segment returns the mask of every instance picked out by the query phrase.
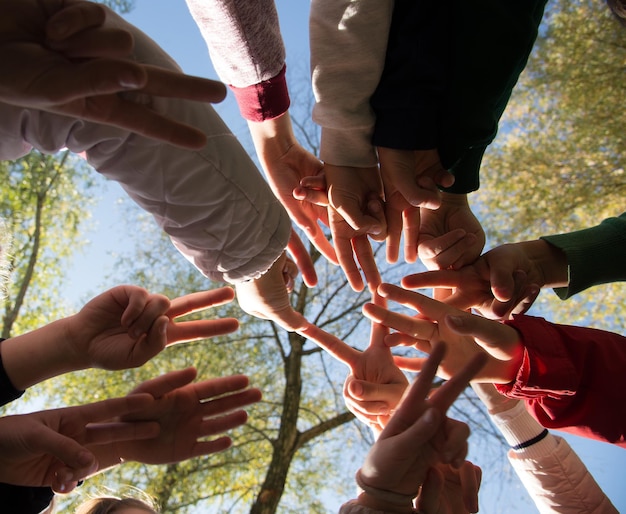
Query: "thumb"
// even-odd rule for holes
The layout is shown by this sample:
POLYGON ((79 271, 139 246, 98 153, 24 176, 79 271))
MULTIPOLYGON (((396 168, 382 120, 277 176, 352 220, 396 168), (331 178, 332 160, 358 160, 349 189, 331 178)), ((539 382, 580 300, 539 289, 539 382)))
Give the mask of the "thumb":
POLYGON ((477 343, 483 348, 493 357, 499 360, 509 361, 518 354, 522 346, 518 332, 512 327, 499 322, 471 314, 460 313, 453 315, 447 314, 444 319, 445 323, 449 329, 458 334, 473 337, 477 343))

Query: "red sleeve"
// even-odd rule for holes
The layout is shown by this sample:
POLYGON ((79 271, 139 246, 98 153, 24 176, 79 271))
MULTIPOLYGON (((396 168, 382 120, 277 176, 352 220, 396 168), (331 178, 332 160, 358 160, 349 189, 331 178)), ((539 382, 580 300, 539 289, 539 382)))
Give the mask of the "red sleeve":
POLYGON ((272 78, 246 87, 240 88, 230 85, 240 109, 241 115, 247 120, 259 122, 264 120, 276 118, 288 110, 290 102, 286 80, 286 68, 284 65, 279 74, 272 78))
POLYGON ((517 316, 514 320, 506 323, 519 330, 525 349, 523 362, 513 383, 497 386, 499 391, 509 397, 524 400, 528 411, 545 427, 561 429, 568 432, 590 438, 606 441, 626 447, 626 338, 618 334, 589 328, 554 324, 543 319, 529 316, 517 316))

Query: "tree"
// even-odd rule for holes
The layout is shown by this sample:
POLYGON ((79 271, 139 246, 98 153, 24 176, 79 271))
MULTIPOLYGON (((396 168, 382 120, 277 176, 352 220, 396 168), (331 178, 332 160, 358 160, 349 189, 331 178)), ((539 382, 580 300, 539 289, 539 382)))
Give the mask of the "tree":
MULTIPOLYGON (((585 0, 570 2, 560 0, 549 5, 534 50, 506 111, 497 140, 488 151, 483 164, 481 189, 476 195, 479 215, 493 245, 594 226, 606 217, 620 215, 624 210, 623 199, 626 191, 625 162, 624 154, 626 119, 620 114, 626 87, 622 79, 626 48, 624 29, 613 17, 604 3, 585 0)), ((622 284, 594 288, 562 303, 553 294, 542 294, 534 310, 544 315, 552 312, 555 321, 564 320, 611 330, 617 330, 625 308, 622 284)))

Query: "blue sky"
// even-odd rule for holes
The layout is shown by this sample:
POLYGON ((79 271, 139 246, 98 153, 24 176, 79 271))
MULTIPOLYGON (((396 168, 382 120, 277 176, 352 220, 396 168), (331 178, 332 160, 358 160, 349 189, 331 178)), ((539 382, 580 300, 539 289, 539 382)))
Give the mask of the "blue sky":
MULTIPOLYGON (((149 35, 177 60, 186 73, 212 78, 217 78, 210 61, 205 44, 187 10, 184 0, 136 0, 136 8, 126 18, 149 35)), ((122 194, 120 189, 111 184, 95 212, 96 229, 90 236, 92 244, 83 256, 77 259, 75 268, 66 285, 70 297, 83 299, 94 291, 104 290, 101 278, 114 263, 112 253, 120 251, 119 214, 111 205, 122 194), (100 273, 94 276, 93 271, 94 260, 99 263, 100 273)), ((626 450, 609 445, 585 440, 569 436, 568 439, 620 512, 626 512, 626 494, 623 475, 626 464, 626 450)), ((277 0, 277 5, 288 56, 288 67, 308 67, 308 0, 277 0)), ((527 498, 521 485, 515 481, 508 484, 500 484, 501 476, 490 469, 483 469, 484 484, 481 491, 481 513, 529 513, 535 510, 527 498)), ((240 117, 233 98, 231 94, 223 103, 215 107, 236 135, 247 139, 247 129, 245 123, 240 117)))

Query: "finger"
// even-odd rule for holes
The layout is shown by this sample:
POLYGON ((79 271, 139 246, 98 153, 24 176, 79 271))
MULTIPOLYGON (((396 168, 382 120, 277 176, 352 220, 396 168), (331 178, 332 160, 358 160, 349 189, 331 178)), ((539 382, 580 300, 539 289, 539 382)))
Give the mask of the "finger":
POLYGON ((518 356, 521 350, 521 344, 518 332, 514 328, 502 323, 479 316, 461 312, 457 313, 459 314, 446 316, 444 321, 449 328, 455 333, 463 335, 468 335, 474 338, 477 343, 491 355, 497 359, 508 361, 518 356))
POLYGON ((468 448, 467 440, 470 434, 470 430, 467 424, 453 419, 446 419, 444 423, 444 427, 442 431, 445 435, 441 442, 437 441, 437 446, 442 455, 443 462, 451 464, 458 468, 463 462, 467 454, 468 448))
MULTIPOLYGON (((382 284, 378 290, 379 294, 388 299, 412 308, 420 313, 426 318, 430 320, 442 320, 447 313, 456 314, 462 312, 446 304, 414 291, 410 291, 392 284, 382 284)), ((408 319, 414 319, 407 316, 408 319)))
POLYGON ((378 287, 381 283, 381 277, 374 256, 371 245, 367 236, 368 235, 361 235, 353 238, 351 242, 353 249, 365 277, 370 292, 375 293, 378 287))
POLYGON ((69 37, 87 29, 100 26, 106 21, 106 12, 103 6, 96 3, 88 2, 76 2, 66 6, 48 18, 45 29, 47 37, 53 40, 60 40, 69 37))
POLYGON ((484 366, 487 361, 487 357, 484 353, 480 353, 473 356, 471 360, 465 364, 461 370, 455 374, 432 394, 428 402, 439 408, 441 412, 445 414, 447 410, 467 387, 470 381, 484 366))
MULTIPOLYGON (((461 241, 468 233, 462 229, 455 229, 438 237, 434 237, 428 234, 420 233, 418 245, 418 250, 419 258, 424 261, 435 261, 439 264, 438 259, 441 254, 461 241)), ((447 266, 438 265, 439 269, 445 269, 447 266)))
POLYGON ((235 297, 235 292, 233 288, 229 287, 222 287, 216 289, 193 293, 176 298, 171 301, 170 306, 167 312, 168 317, 173 319, 185 315, 200 311, 212 307, 220 306, 231 302, 235 297))
POLYGON ((47 427, 43 430, 41 430, 33 447, 33 451, 42 454, 50 454, 64 464, 56 471, 55 476, 59 483, 64 483, 82 479, 92 473, 97 469, 97 462, 95 456, 86 448, 71 437, 67 437, 47 427))
POLYGON ((423 483, 417 501, 417 507, 420 512, 429 513, 439 513, 440 501, 443 491, 445 481, 442 472, 434 467, 432 467, 428 470, 426 478, 423 483))
POLYGON ((73 409, 73 413, 77 413, 79 417, 83 420, 85 424, 91 423, 95 423, 112 419, 143 410, 151 406, 155 399, 149 394, 137 393, 118 398, 109 399, 89 404, 82 405, 68 408, 73 409))
POLYGON ((466 508, 470 513, 474 513, 479 512, 479 503, 478 494, 482 475, 482 471, 480 467, 476 466, 469 461, 465 461, 459 469, 459 473, 462 491, 463 501, 466 508))
POLYGON ((359 292, 363 290, 364 284, 359 270, 356 264, 351 241, 337 237, 333 229, 333 225, 331 221, 331 232, 333 232, 333 240, 335 244, 335 249, 339 264, 343 271, 351 287, 354 291, 359 292))
POLYGON ((359 357, 361 353, 345 343, 335 336, 325 331, 314 325, 309 323, 307 326, 297 332, 304 337, 316 343, 326 351, 334 358, 348 366, 351 370, 356 367, 359 357))
POLYGON ((399 406, 389 422, 383 433, 390 435, 401 433, 408 427, 414 424, 426 410, 429 407, 425 400, 429 393, 438 367, 446 352, 446 348, 445 343, 440 343, 433 348, 433 351, 423 364, 421 372, 417 378, 407 390, 399 406))
POLYGON ((418 255, 418 247, 420 223, 420 213, 419 209, 411 208, 403 210, 403 224, 404 228, 403 232, 404 240, 404 251, 405 261, 408 263, 416 262, 418 255))
POLYGON ((458 271, 452 270, 434 270, 408 275, 401 279, 401 284, 404 288, 417 289, 440 287, 456 288, 460 286, 461 275, 458 271))
POLYGON ((199 400, 204 401, 213 399, 214 397, 223 395, 227 393, 232 393, 240 391, 249 386, 249 378, 245 375, 229 375, 231 376, 220 377, 204 380, 194 384, 194 390, 199 400))
MULTIPOLYGON (((305 201, 316 205, 322 207, 328 207, 328 199, 327 194, 325 189, 323 190, 312 189, 301 186, 294 188, 293 194, 294 198, 300 201, 305 201)), ((304 177, 307 178, 312 178, 310 177, 304 177)), ((304 179, 300 182, 304 181, 304 179)))
POLYGON ((115 301, 121 306, 125 306, 124 310, 120 319, 121 325, 125 327, 130 327, 133 323, 141 314, 144 310, 150 298, 150 293, 142 288, 134 286, 127 286, 125 285, 112 288, 110 293, 115 301))
POLYGON ((164 97, 180 98, 202 102, 219 103, 226 97, 227 90, 225 85, 220 81, 187 75, 181 72, 169 70, 155 66, 147 65, 142 66, 147 73, 148 79, 145 86, 141 90, 142 93, 164 97))
POLYGON ((308 287, 314 287, 317 283, 317 276, 314 265, 312 261, 311 256, 305 247, 297 233, 292 229, 290 238, 288 242, 287 249, 294 260, 302 276, 305 283, 308 287))
POLYGON ((394 363, 402 370, 413 372, 420 372, 422 369, 426 361, 426 358, 410 358, 406 357, 394 356, 394 363))
POLYGON ((192 449, 190 457, 195 457, 217 453, 224 451, 232 446, 232 441, 230 437, 225 436, 209 441, 199 441, 195 443, 192 449))
POLYGON ((437 324, 430 321, 418 319, 406 315, 393 312, 370 303, 363 305, 363 314, 374 322, 387 326, 414 338, 434 342, 439 340, 439 333, 437 324))
POLYGON ((261 400, 262 396, 260 389, 256 388, 251 388, 235 393, 230 393, 222 398, 214 399, 203 402, 201 411, 204 418, 223 414, 258 402, 261 400))
POLYGON ((149 296, 143 309, 137 317, 131 321, 128 330, 130 337, 137 338, 143 334, 153 332, 152 328, 159 318, 165 318, 166 324, 169 320, 165 314, 170 306, 170 302, 168 298, 162 295, 153 294, 149 296))
POLYGON ((155 398, 159 398, 172 391, 190 383, 195 379, 197 372, 195 368, 190 367, 185 369, 170 372, 153 379, 144 382, 132 390, 129 394, 134 395, 140 393, 147 393, 151 395, 155 398))
POLYGON ((540 293, 541 289, 538 284, 531 284, 525 291, 521 300, 513 307, 505 318, 505 314, 500 317, 506 319, 511 319, 512 315, 516 315, 521 314, 527 312, 534 302, 540 293))
POLYGON ((170 322, 167 326, 167 345, 170 345, 203 339, 210 338, 235 332, 239 329, 239 321, 235 318, 221 318, 213 320, 201 320, 173 323, 170 322))
POLYGON ((234 412, 214 418, 206 419, 201 423, 200 431, 201 437, 206 437, 216 435, 238 427, 246 423, 248 418, 247 412, 243 410, 239 410, 234 412))
POLYGON ((457 234, 453 231, 454 236, 447 241, 447 237, 449 233, 427 242, 419 242, 418 251, 420 258, 435 262, 439 269, 444 269, 452 267, 457 270, 465 265, 470 264, 478 257, 480 250, 479 248, 475 256, 473 251, 478 247, 478 240, 475 234, 471 233, 466 233, 461 237, 457 239, 457 234))
MULTIPOLYGON (((397 207, 397 200, 393 198, 388 198, 385 203, 385 215, 387 223, 386 256, 387 262, 392 263, 397 262, 399 255, 399 249, 401 240, 403 224, 402 213, 402 209, 397 207)), ((400 195, 396 191, 395 195, 400 195)))
POLYGON ((365 403, 378 406, 376 412, 368 412, 368 414, 386 415, 396 408, 400 401, 406 389, 406 384, 382 384, 354 379, 353 378, 347 386, 348 393, 353 400, 359 402, 361 405, 365 403), (381 410, 382 405, 385 409, 381 410))
MULTIPOLYGON (((335 250, 331 243, 327 238, 324 232, 320 227, 316 219, 312 219, 311 215, 307 213, 300 207, 296 208, 293 205, 287 204, 285 206, 290 216, 294 222, 305 234, 318 251, 330 262, 334 264, 338 263, 335 250)), ((305 284, 308 279, 308 273, 305 280, 305 284)), ((308 255, 308 251, 305 248, 305 251, 308 255)))
POLYGON ((127 422, 119 422, 93 423, 87 426, 86 431, 85 444, 106 444, 114 442, 127 441, 134 441, 153 438, 159 435, 160 431, 160 426, 158 422, 144 421, 131 421, 127 422))
MULTIPOLYGON (((185 148, 195 150, 203 147, 206 143, 206 135, 201 131, 188 125, 177 122, 159 114, 148 107, 123 99, 115 95, 92 96, 84 100, 85 89, 75 88, 74 93, 78 92, 81 100, 72 103, 59 106, 52 106, 46 109, 58 113, 122 128, 140 135, 185 148)), ((83 74, 87 70, 82 70, 83 74)), ((90 76, 90 80, 94 78, 90 76)))

